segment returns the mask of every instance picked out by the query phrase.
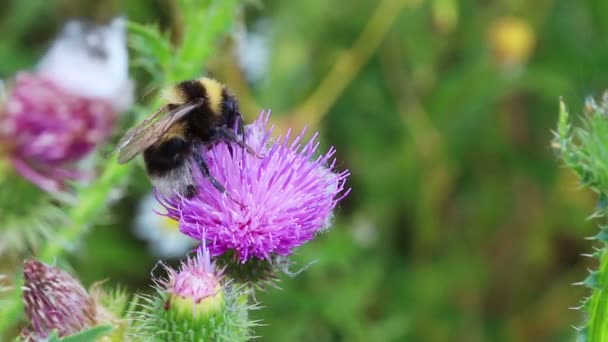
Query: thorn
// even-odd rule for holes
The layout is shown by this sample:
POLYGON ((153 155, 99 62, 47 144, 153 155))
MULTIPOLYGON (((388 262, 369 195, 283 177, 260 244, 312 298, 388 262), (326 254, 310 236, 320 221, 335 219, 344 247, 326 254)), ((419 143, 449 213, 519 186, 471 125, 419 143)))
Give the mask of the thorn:
POLYGON ((603 226, 600 230, 600 232, 594 237, 598 240, 600 240, 604 242, 608 242, 608 229, 607 229, 604 227, 603 226))
POLYGON ((587 287, 595 289, 599 289, 601 288, 600 283, 599 271, 588 271, 590 272, 589 276, 587 276, 583 282, 587 287))
POLYGON ((603 101, 602 105, 605 106, 607 103, 608 105, 608 90, 605 90, 602 95, 602 101, 603 101))
POLYGON ((596 112, 598 111, 598 107, 597 104, 595 100, 592 96, 587 96, 585 99, 585 110, 589 113, 591 114, 596 112))

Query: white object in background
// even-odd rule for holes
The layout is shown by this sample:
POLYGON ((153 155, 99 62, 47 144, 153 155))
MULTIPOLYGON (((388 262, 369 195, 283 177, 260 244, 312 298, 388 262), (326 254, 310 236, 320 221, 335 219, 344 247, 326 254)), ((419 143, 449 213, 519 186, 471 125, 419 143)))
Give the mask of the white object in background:
POLYGON ((157 202, 153 194, 150 194, 141 201, 136 219, 134 232, 137 237, 148 242, 150 251, 153 255, 163 258, 172 258, 183 257, 194 248, 197 242, 179 231, 178 222, 157 213, 165 213, 165 208, 157 202))
POLYGON ((129 71, 126 29, 126 20, 121 17, 117 17, 107 25, 96 25, 74 20, 67 22, 59 35, 37 65, 36 72, 49 79, 69 93, 88 98, 105 100, 111 103, 117 112, 122 112, 128 109, 133 102, 134 84, 129 78, 129 71))

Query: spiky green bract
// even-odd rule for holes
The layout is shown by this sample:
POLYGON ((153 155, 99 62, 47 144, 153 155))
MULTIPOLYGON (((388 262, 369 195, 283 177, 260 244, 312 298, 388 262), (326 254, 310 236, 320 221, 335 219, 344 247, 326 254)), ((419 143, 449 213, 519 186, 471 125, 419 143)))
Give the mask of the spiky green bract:
POLYGON ((244 284, 254 289, 264 289, 275 286, 279 279, 276 264, 273 260, 253 258, 246 263, 242 263, 239 258, 235 255, 234 251, 230 250, 216 258, 216 263, 224 270, 224 274, 236 283, 244 284))
POLYGON ((93 285, 89 291, 91 296, 97 305, 98 314, 100 321, 111 324, 112 330, 106 337, 105 342, 116 342, 129 341, 128 337, 130 329, 129 324, 128 314, 130 306, 131 295, 127 293, 124 289, 120 288, 107 289, 103 287, 103 283, 100 282, 93 285))
POLYGON ((251 327, 255 324, 248 319, 248 311, 254 309, 254 305, 248 305, 248 292, 245 287, 236 287, 226 281, 210 262, 208 251, 203 253, 199 252, 195 258, 187 258, 178 271, 167 267, 168 278, 156 281, 156 294, 149 296, 142 296, 139 311, 134 314, 134 319, 136 339, 160 341, 245 341, 251 338, 251 327))
POLYGON ((227 251, 227 252, 215 258, 216 264, 222 269, 225 276, 231 279, 232 282, 243 284, 253 290, 265 290, 271 287, 278 288, 279 276, 281 274, 291 277, 297 276, 301 272, 308 268, 311 265, 315 263, 314 261, 294 271, 290 270, 295 264, 287 257, 281 256, 274 256, 270 259, 263 259, 253 258, 243 264, 233 251, 227 251))
MULTIPOLYGON (((554 146, 559 152, 562 159, 567 166, 577 173, 583 187, 589 188, 599 195, 599 203, 593 217, 603 218, 608 212, 608 97, 606 93, 601 104, 597 105, 593 98, 588 98, 586 104, 586 114, 583 119, 580 127, 572 127, 568 111, 564 103, 560 100, 560 109, 558 125, 555 135, 554 146)), ((591 289, 591 296, 583 301, 581 308, 585 311, 587 317, 583 327, 579 328, 579 340, 593 342, 608 341, 608 227, 603 226, 595 237, 601 247, 593 255, 599 259, 599 270, 591 271, 587 278, 579 283, 591 289)))

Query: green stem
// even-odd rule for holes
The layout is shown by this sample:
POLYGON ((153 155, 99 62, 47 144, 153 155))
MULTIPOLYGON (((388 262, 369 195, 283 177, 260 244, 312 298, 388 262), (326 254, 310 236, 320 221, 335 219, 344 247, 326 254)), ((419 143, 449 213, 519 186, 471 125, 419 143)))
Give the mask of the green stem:
POLYGON ((587 311, 589 314, 589 320, 587 326, 586 337, 588 341, 608 341, 608 252, 605 247, 601 252, 600 261, 600 267, 599 271, 592 272, 585 282, 585 284, 593 288, 592 294, 587 304, 587 311))
POLYGON ((105 170, 93 185, 88 187, 82 187, 78 192, 81 200, 79 205, 70 208, 68 215, 71 220, 68 225, 58 230, 53 240, 49 241, 44 247, 40 255, 40 259, 45 262, 51 263, 66 250, 72 249, 74 244, 82 234, 98 216, 105 212, 111 192, 115 189, 117 185, 125 182, 129 174, 133 164, 127 165, 119 165, 114 158, 109 163, 105 170))
POLYGON ((23 305, 21 299, 21 288, 23 284, 23 280, 22 276, 16 276, 13 290, 7 294, 8 298, 5 300, 3 300, 4 304, 0 309, 0 340, 2 337, 2 333, 6 333, 7 329, 12 327, 22 318, 23 314, 23 305))

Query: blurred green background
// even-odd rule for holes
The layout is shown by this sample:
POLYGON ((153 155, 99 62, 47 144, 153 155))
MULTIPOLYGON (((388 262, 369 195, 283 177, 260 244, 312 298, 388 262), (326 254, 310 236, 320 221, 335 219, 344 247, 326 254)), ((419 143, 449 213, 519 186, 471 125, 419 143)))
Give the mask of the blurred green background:
MULTIPOLYGON (((260 108, 272 108, 279 127, 308 125, 321 132, 323 144, 337 146, 340 169, 350 168, 352 193, 338 208, 334 228, 296 252, 298 265, 318 262, 295 278, 284 277, 281 287, 258 295, 263 308, 253 314, 265 324, 256 329, 261 341, 572 341, 583 313, 571 310, 588 291, 571 284, 583 279, 594 263, 579 254, 592 252, 593 245, 582 237, 595 234, 595 224, 585 219, 593 211, 594 195, 577 190, 577 179, 560 165, 550 145, 560 95, 570 104, 582 104, 584 96, 598 93, 608 86, 608 21, 606 0, 490 0, 392 0, 340 2, 319 0, 299 1, 252 1, 245 3, 234 35, 219 46, 207 70, 236 91, 249 121, 255 118, 260 108)), ((146 1, 0 1, 0 78, 10 78, 16 71, 31 68, 67 18, 84 17, 102 22, 117 14, 124 14, 131 20, 179 30, 179 18, 172 15, 170 0, 146 1)), ((146 244, 131 233, 138 200, 150 190, 140 168, 125 198, 87 235, 85 245, 70 260, 86 285, 102 278, 134 290, 147 289, 156 258, 147 252, 146 244)), ((134 78, 144 85, 145 79, 135 71, 134 78)))

